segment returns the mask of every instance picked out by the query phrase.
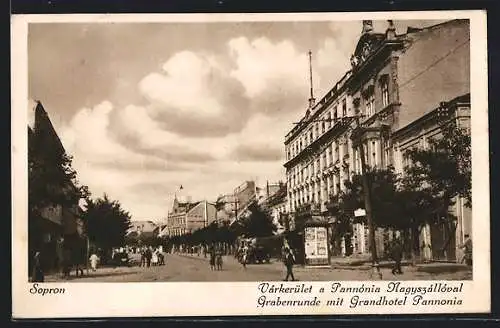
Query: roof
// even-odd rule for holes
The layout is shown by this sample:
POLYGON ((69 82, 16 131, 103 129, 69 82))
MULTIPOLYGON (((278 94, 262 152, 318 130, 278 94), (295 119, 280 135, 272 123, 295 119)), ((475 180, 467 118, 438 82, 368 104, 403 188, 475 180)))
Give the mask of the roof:
MULTIPOLYGON (((418 126, 431 119, 436 115, 438 110, 442 106, 440 105, 431 111, 425 114, 419 118, 413 121, 397 130, 392 133, 392 138, 396 138, 400 137, 404 135, 414 127, 418 126)), ((456 97, 449 101, 442 104, 448 108, 450 108, 459 104, 470 104, 470 93, 468 93, 463 95, 456 97)))

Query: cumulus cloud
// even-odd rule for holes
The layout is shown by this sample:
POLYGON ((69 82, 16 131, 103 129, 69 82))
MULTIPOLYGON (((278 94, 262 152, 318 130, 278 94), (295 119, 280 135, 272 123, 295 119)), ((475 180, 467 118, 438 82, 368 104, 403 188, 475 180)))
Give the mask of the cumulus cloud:
POLYGON ((244 95, 243 87, 229 75, 212 55, 182 51, 172 56, 163 66, 161 72, 153 72, 145 76, 139 83, 139 88, 144 97, 150 101, 148 108, 148 114, 158 121, 160 128, 188 136, 219 136, 239 130, 244 123, 249 114, 245 109, 248 107, 248 100, 244 95))
MULTIPOLYGON (((235 64, 235 69, 231 71, 231 76, 240 81, 245 88, 245 94, 252 99, 252 112, 262 112, 268 115, 279 115, 291 112, 297 112, 307 102, 309 86, 309 77, 308 58, 306 53, 300 53, 296 48, 293 42, 286 40, 277 43, 273 43, 265 38, 250 40, 245 37, 229 40, 228 45, 230 55, 235 64)), ((318 78, 316 82, 320 84, 319 75, 315 71, 313 75, 318 78)))
MULTIPOLYGON (((118 108, 106 99, 92 108, 82 108, 63 131, 62 136, 69 151, 73 153, 80 178, 96 193, 106 192, 127 205, 132 214, 141 217, 146 204, 159 212, 163 203, 166 209, 170 204, 166 201, 174 187, 182 184, 194 198, 213 198, 219 193, 229 192, 242 181, 256 178, 276 180, 283 176, 283 137, 291 127, 290 118, 304 110, 308 95, 308 58, 289 40, 274 43, 265 38, 249 39, 243 37, 228 40, 226 57, 232 65, 222 65, 224 56, 190 51, 177 52, 167 59, 160 70, 145 74, 136 87, 148 102, 140 105, 131 104, 118 108), (156 202, 149 198, 160 197, 156 202)), ((318 61, 322 61, 335 46, 326 42, 318 61)), ((332 62, 320 62, 317 67, 323 69, 332 62)), ((319 73, 315 72, 316 82, 320 81, 319 73)))
POLYGON ((274 145, 266 144, 257 144, 253 145, 241 145, 240 147, 236 148, 233 154, 233 158, 238 161, 279 161, 282 157, 282 149, 274 145))

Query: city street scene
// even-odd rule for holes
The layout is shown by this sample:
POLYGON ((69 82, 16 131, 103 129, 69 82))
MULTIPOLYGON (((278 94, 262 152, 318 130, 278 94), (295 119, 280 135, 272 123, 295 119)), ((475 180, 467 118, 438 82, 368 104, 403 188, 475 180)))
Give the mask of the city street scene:
POLYGON ((471 280, 473 260, 471 181, 470 28, 468 20, 394 20, 390 20, 143 23, 30 23, 28 31, 28 229, 28 281, 33 282, 130 282, 424 280, 471 280))

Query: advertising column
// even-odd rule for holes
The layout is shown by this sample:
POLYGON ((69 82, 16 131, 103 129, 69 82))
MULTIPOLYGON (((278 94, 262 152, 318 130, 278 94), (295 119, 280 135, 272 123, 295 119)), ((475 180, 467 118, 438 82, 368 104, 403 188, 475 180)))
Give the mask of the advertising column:
POLYGON ((305 250, 305 262, 306 266, 326 266, 330 264, 329 258, 328 235, 328 230, 326 226, 309 226, 305 228, 304 234, 305 250))

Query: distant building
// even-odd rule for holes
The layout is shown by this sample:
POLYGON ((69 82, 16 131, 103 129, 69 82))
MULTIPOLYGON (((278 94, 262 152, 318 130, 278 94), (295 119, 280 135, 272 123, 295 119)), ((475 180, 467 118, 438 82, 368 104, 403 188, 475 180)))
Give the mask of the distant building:
POLYGON ((206 227, 216 220, 216 209, 215 204, 207 202, 206 200, 194 202, 180 202, 175 196, 172 211, 168 214, 167 224, 160 233, 160 234, 168 236, 178 236, 193 232, 196 230, 206 227))
POLYGON ((278 188, 272 191, 274 192, 267 197, 263 203, 263 206, 268 209, 270 215, 273 222, 277 228, 277 234, 290 230, 289 221, 288 211, 287 190, 286 184, 282 183, 274 184, 278 188))

